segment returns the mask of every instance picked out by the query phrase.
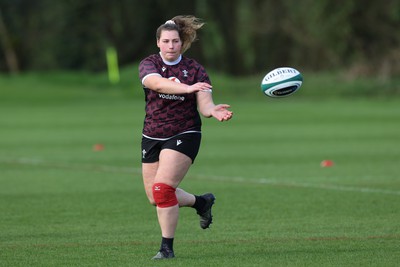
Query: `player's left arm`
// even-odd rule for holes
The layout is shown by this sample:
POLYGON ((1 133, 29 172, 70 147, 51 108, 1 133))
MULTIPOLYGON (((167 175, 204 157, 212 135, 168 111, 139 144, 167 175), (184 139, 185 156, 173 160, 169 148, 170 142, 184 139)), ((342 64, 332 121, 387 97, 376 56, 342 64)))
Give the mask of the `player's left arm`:
POLYGON ((197 103, 199 111, 203 116, 209 118, 209 117, 213 117, 222 122, 222 121, 226 121, 231 119, 233 115, 232 111, 228 110, 229 107, 230 109, 230 105, 226 104, 214 104, 211 91, 200 91, 196 93, 197 97, 197 103))

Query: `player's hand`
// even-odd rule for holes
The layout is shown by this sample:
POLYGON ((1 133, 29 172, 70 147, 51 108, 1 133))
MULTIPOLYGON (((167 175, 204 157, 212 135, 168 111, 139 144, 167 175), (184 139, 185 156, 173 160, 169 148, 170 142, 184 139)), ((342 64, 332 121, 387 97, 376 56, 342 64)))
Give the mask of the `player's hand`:
POLYGON ((211 112, 211 115, 218 120, 222 122, 225 121, 229 120, 232 118, 233 114, 233 112, 228 110, 229 107, 230 109, 230 105, 224 104, 218 104, 220 105, 216 105, 211 112))
POLYGON ((210 91, 212 90, 212 86, 210 84, 202 82, 198 82, 200 83, 196 83, 188 87, 187 91, 189 92, 187 93, 195 93, 201 91, 210 91))

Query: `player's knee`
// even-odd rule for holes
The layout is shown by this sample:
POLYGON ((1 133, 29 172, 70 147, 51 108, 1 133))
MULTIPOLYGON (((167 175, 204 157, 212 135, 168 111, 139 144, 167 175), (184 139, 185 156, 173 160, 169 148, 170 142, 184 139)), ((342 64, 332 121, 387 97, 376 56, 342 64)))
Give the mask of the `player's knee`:
POLYGON ((155 203, 154 198, 148 198, 149 202, 152 206, 156 206, 156 201, 155 203))
POLYGON ((152 188, 154 203, 158 206, 156 207, 165 208, 174 206, 178 204, 178 201, 175 193, 176 189, 175 188, 163 183, 155 183, 152 188))

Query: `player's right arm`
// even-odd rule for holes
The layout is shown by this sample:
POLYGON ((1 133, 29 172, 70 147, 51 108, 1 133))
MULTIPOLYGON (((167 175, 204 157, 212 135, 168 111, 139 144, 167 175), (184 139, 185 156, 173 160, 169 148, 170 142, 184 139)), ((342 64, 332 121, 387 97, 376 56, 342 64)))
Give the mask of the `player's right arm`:
POLYGON ((192 85, 188 85, 181 83, 176 82, 160 76, 158 75, 149 75, 144 78, 142 82, 145 87, 149 89, 153 90, 159 93, 172 94, 182 94, 193 93, 204 90, 211 90, 211 85, 207 83, 200 82, 192 85))

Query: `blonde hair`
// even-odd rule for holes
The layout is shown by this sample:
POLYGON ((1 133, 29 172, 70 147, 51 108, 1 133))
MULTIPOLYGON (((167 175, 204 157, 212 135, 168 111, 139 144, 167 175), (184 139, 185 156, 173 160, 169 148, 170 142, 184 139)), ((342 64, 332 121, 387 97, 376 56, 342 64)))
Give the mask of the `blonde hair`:
POLYGON ((180 15, 175 17, 163 24, 157 29, 156 36, 157 40, 159 40, 161 36, 162 31, 165 30, 169 31, 174 30, 178 31, 180 38, 182 42, 181 54, 188 50, 193 42, 196 41, 197 33, 196 31, 201 28, 205 24, 202 20, 191 15, 180 15))

